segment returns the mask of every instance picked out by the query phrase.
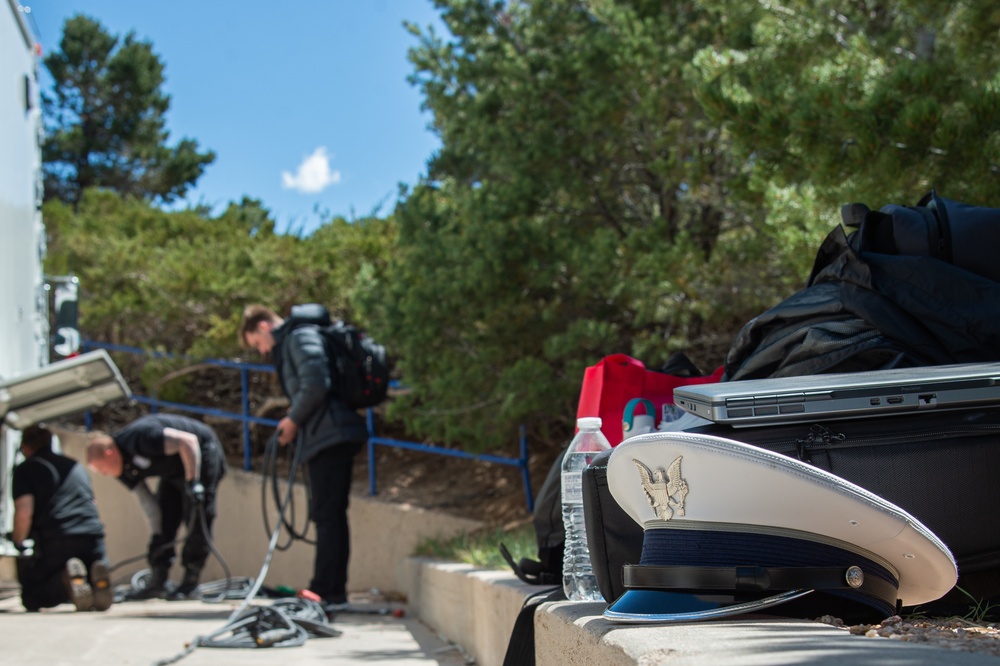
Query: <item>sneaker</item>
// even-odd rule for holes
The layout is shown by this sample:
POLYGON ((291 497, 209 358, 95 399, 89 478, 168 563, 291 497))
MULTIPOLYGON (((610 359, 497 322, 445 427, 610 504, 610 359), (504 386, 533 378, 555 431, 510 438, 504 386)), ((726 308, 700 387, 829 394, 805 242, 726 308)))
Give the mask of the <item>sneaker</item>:
POLYGON ((92 609, 94 602, 92 589, 87 580, 87 569, 81 560, 77 558, 71 558, 66 562, 63 580, 70 600, 75 606, 77 611, 88 611, 92 609))
POLYGON ((90 583, 92 588, 94 609, 98 611, 105 611, 110 608, 113 602, 113 591, 111 585, 109 563, 105 560, 97 560, 91 564, 90 573, 90 583))
POLYGON ((346 595, 337 595, 323 600, 321 604, 325 612, 329 615, 348 609, 349 603, 346 595))

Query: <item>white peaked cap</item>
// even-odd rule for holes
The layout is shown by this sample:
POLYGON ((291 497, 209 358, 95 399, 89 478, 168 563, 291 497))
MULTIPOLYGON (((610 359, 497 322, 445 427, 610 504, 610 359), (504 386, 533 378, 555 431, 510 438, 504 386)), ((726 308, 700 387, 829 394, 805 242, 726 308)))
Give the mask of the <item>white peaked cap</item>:
MULTIPOLYGON (((702 540, 693 546, 705 553, 706 535, 725 533, 737 539, 751 534, 766 552, 768 540, 791 539, 780 546, 787 550, 789 542, 806 544, 805 551, 830 548, 851 558, 856 553, 864 562, 871 583, 870 564, 898 584, 898 599, 891 599, 891 589, 880 588, 881 599, 907 607, 932 601, 946 594, 957 582, 957 566, 947 546, 911 514, 853 483, 794 459, 758 447, 720 437, 682 432, 663 432, 639 436, 623 442, 613 452, 606 468, 609 490, 622 509, 645 529, 643 562, 631 572, 639 578, 655 568, 682 564, 693 570, 703 565, 701 561, 672 562, 673 547, 653 549, 651 540, 673 539, 673 544, 684 544, 684 539, 702 540)), ((754 567, 756 554, 741 554, 737 551, 726 555, 715 566, 754 567)), ((798 566, 785 552, 781 566, 786 573, 798 566)), ((814 561, 803 561, 802 567, 819 566, 814 561)))

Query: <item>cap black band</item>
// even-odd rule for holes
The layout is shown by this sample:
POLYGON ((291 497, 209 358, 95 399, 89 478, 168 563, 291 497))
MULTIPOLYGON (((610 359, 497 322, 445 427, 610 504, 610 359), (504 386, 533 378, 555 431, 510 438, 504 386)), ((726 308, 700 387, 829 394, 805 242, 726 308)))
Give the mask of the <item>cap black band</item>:
POLYGON ((875 576, 858 575, 860 567, 763 567, 757 566, 733 567, 665 566, 651 565, 624 565, 624 586, 629 589, 682 590, 686 592, 701 593, 724 591, 740 593, 768 592, 807 589, 820 591, 839 590, 862 593, 878 599, 891 606, 895 606, 898 590, 896 586, 875 576))

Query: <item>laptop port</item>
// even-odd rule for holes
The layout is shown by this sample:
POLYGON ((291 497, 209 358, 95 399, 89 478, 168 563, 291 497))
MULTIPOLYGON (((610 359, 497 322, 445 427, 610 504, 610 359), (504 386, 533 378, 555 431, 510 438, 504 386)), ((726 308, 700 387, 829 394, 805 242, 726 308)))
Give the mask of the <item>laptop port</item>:
POLYGON ((887 398, 887 404, 901 404, 904 400, 904 396, 891 396, 887 398))
POLYGON ((875 397, 870 399, 870 404, 873 406, 877 406, 881 404, 881 399, 877 397, 875 397))

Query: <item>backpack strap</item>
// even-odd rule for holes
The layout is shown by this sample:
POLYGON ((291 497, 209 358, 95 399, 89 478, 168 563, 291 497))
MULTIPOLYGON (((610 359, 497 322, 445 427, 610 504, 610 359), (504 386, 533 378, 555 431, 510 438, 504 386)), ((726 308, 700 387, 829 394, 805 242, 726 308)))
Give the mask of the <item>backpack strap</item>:
POLYGON ((537 609, 542 603, 567 599, 561 586, 556 588, 541 591, 525 599, 524 603, 515 621, 503 663, 503 666, 535 666, 535 639, 534 616, 537 609))
POLYGON ((860 227, 865 218, 870 212, 870 208, 866 205, 862 203, 852 203, 841 206, 841 214, 842 220, 845 226, 856 228, 860 227))
POLYGON ((937 223, 939 250, 938 258, 953 264, 951 223, 945 203, 936 193, 936 191, 932 190, 920 199, 917 206, 925 208, 934 218, 937 223))
POLYGON ((521 558, 519 562, 515 563, 511 554, 505 545, 501 542, 499 546, 500 553, 518 578, 524 582, 533 585, 548 585, 560 582, 555 574, 547 569, 546 565, 542 562, 538 560, 532 560, 525 558, 521 558))

